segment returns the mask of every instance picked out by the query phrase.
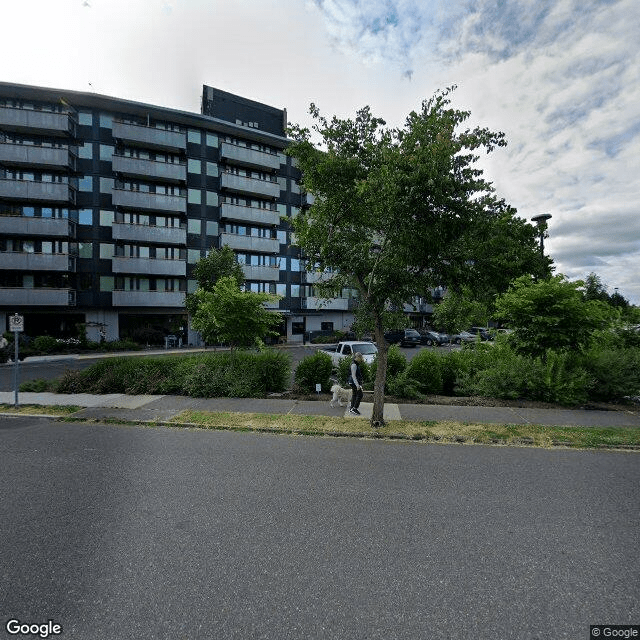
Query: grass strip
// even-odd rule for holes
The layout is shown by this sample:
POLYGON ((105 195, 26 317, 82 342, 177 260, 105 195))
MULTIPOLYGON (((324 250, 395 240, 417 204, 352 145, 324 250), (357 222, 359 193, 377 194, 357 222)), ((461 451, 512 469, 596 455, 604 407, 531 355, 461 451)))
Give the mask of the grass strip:
POLYGON ((0 403, 0 413, 23 415, 39 415, 62 416, 67 416, 80 410, 84 407, 69 405, 46 405, 48 406, 38 405, 20 404, 17 408, 13 405, 5 404, 0 403))
POLYGON ((318 416, 276 415, 248 413, 210 412, 186 410, 173 418, 168 424, 195 426, 206 428, 323 436, 371 437, 432 442, 547 447, 567 447, 583 449, 599 448, 640 450, 640 428, 609 428, 571 427, 532 425, 463 423, 454 421, 428 421, 422 422, 394 421, 379 429, 373 429, 367 419, 318 416))

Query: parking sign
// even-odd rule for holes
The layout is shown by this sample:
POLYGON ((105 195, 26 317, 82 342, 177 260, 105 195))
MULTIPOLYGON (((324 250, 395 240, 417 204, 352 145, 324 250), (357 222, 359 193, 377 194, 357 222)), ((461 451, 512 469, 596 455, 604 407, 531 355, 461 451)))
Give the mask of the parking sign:
POLYGON ((9 330, 15 332, 24 332, 24 316, 19 315, 15 314, 9 317, 9 330))

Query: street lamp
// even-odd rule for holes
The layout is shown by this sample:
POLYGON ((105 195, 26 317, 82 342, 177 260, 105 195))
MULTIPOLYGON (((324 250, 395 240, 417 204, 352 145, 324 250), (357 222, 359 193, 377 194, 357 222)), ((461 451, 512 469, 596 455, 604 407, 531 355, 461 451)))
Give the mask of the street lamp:
POLYGON ((547 221, 552 217, 551 214, 545 213, 547 214, 540 214, 531 218, 531 221, 535 222, 538 228, 540 240, 540 250, 542 255, 544 255, 544 239, 547 228, 547 221))

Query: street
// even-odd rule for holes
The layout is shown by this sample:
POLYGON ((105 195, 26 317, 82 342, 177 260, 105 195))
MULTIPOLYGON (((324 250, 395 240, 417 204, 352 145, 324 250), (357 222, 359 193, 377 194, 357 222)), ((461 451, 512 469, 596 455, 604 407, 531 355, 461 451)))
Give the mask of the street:
POLYGON ((61 624, 64 640, 197 639, 425 638, 588 639, 590 624, 639 624, 639 456, 631 453, 439 445, 90 424, 67 424, 29 417, 0 418, 0 494, 1 637, 8 637, 7 621, 61 624))

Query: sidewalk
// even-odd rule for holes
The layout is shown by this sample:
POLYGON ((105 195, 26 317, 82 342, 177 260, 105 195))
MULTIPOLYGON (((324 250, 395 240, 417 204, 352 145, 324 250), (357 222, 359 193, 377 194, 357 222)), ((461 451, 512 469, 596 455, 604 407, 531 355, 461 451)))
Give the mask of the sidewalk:
MULTIPOLYGON (((82 407, 74 416, 95 419, 114 419, 130 421, 167 421, 187 409, 200 411, 306 415, 316 415, 355 418, 347 412, 348 407, 331 407, 327 401, 301 401, 279 397, 263 399, 249 398, 195 398, 180 396, 159 396, 155 395, 133 396, 121 394, 96 395, 86 394, 68 395, 64 394, 19 392, 19 405, 70 405, 82 407)), ((434 421, 447 420, 493 424, 534 424, 550 426, 615 427, 640 427, 640 409, 634 407, 626 411, 612 411, 569 409, 538 409, 528 408, 401 404, 385 404, 385 420, 434 421)), ((14 405, 14 392, 0 392, 0 404, 14 405)), ((360 406, 361 418, 370 419, 373 403, 363 402, 360 406)))

